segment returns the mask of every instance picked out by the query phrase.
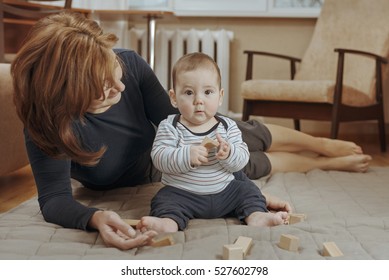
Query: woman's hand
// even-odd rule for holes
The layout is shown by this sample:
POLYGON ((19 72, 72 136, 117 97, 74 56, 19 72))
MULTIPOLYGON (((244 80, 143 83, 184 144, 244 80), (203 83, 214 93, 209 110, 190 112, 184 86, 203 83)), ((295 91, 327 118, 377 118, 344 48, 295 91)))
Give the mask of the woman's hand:
POLYGON ((138 231, 136 231, 130 226, 123 221, 118 214, 112 211, 96 211, 93 215, 89 222, 89 226, 98 230, 103 240, 107 246, 115 247, 124 250, 126 250, 150 244, 153 237, 157 236, 157 232, 153 231, 147 231, 142 233, 138 231))
POLYGON ((280 211, 284 211, 290 213, 292 212, 292 208, 290 204, 286 201, 282 200, 277 197, 276 197, 266 194, 263 193, 266 199, 266 205, 269 211, 276 211, 276 212, 280 211))

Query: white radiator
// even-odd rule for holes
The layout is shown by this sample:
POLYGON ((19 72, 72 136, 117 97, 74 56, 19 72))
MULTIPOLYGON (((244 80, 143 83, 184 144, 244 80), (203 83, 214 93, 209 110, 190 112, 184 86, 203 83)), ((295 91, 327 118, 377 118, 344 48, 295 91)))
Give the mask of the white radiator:
MULTIPOLYGON (((222 86, 225 92, 223 104, 218 112, 224 114, 228 114, 229 100, 229 78, 230 56, 230 43, 233 38, 233 32, 222 29, 217 31, 205 30, 195 30, 197 29, 183 30, 179 29, 171 30, 159 29, 156 34, 155 45, 155 59, 154 70, 162 85, 168 90, 171 86, 171 70, 175 62, 184 54, 199 51, 207 54, 213 58, 217 63, 220 69, 222 77, 222 86)), ((130 48, 136 50, 140 55, 146 59, 147 55, 147 31, 142 29, 130 28, 128 39, 126 46, 130 48)))

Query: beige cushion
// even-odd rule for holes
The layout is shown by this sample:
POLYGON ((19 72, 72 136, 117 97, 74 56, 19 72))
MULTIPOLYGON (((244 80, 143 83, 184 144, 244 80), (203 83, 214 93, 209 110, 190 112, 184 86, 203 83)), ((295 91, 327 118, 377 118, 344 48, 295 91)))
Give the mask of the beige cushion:
MULTIPOLYGON (((253 100, 266 100, 289 101, 305 102, 328 103, 333 103, 334 82, 326 80, 324 81, 309 81, 271 80, 249 80, 242 83, 241 88, 241 94, 244 99, 253 100)), ((376 103, 374 99, 352 87, 344 86, 343 90, 342 103, 354 106, 365 106, 376 103)))
POLYGON ((28 160, 25 147, 23 132, 23 125, 16 113, 13 101, 13 90, 12 81, 10 73, 10 64, 0 63, 0 137, 1 141, 0 150, 0 176, 18 169, 28 164, 28 160))

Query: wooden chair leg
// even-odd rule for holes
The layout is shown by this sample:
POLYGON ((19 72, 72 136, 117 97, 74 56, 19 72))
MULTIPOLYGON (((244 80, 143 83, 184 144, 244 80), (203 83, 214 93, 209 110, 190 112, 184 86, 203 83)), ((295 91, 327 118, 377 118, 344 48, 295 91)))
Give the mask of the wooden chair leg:
POLYGON ((249 102, 248 100, 244 100, 243 109, 242 117, 242 121, 246 121, 249 120, 250 113, 249 110, 249 102))
POLYGON ((300 131, 301 129, 300 125, 300 121, 301 120, 297 119, 292 120, 294 121, 294 126, 295 130, 296 130, 300 131))
POLYGON ((338 120, 333 120, 332 122, 331 129, 331 133, 330 137, 333 139, 337 139, 338 138, 339 122, 338 120))
POLYGON ((333 139, 337 139, 338 135, 339 125, 339 106, 334 105, 332 113, 331 126, 331 130, 330 137, 333 139))

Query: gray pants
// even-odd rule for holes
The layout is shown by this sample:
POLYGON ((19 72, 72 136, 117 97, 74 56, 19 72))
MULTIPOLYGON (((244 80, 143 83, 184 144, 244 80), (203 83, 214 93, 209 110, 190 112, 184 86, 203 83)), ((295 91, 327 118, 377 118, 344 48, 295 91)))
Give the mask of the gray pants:
POLYGON ((179 230, 184 230, 187 226, 189 219, 200 218, 207 219, 227 217, 235 217, 242 221, 253 212, 267 212, 266 201, 259 189, 243 172, 234 173, 235 178, 224 190, 219 193, 203 195, 204 194, 197 194, 171 186, 165 186, 156 194, 151 203, 151 211, 149 215, 164 218, 172 218, 178 225, 179 230))

